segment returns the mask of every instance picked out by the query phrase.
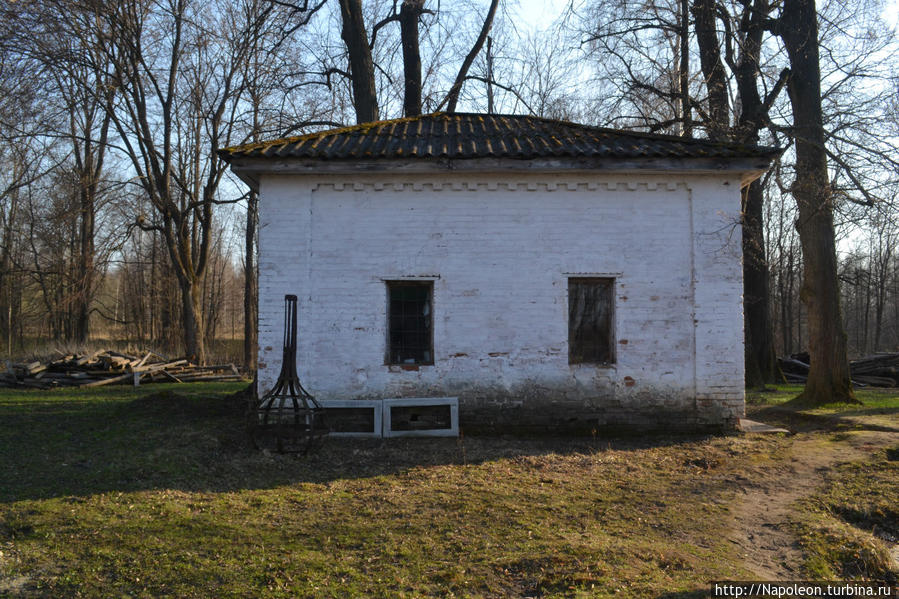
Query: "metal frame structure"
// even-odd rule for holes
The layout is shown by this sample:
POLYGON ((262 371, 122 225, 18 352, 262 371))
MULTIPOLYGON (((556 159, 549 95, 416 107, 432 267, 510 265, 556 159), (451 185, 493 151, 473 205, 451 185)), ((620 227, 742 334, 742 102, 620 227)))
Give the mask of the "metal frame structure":
POLYGON ((297 296, 288 294, 285 298, 285 318, 282 368, 274 387, 263 396, 249 410, 248 427, 254 446, 258 449, 267 449, 282 453, 306 453, 318 447, 329 432, 324 416, 324 410, 321 405, 301 384, 296 367, 297 341, 297 296))

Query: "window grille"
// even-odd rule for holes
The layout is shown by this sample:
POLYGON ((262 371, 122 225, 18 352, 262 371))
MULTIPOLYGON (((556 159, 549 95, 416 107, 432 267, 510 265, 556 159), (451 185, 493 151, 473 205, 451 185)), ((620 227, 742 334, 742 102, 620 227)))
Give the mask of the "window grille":
POLYGON ((400 365, 407 364, 433 364, 432 311, 433 285, 432 281, 388 281, 389 326, 388 341, 388 363, 400 365))

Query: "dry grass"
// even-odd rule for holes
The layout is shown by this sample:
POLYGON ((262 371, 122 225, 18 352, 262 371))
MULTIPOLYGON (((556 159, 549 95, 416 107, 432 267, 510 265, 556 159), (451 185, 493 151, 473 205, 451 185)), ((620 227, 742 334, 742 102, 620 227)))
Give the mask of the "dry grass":
POLYGON ((748 574, 729 539, 730 509, 742 481, 781 461, 791 442, 788 437, 550 438, 533 439, 488 437, 376 441, 328 441, 320 452, 307 458, 263 455, 248 448, 242 433, 242 405, 227 396, 239 386, 219 384, 44 393, 0 392, 0 594, 29 597, 510 597, 703 597, 709 580, 746 578, 748 574))

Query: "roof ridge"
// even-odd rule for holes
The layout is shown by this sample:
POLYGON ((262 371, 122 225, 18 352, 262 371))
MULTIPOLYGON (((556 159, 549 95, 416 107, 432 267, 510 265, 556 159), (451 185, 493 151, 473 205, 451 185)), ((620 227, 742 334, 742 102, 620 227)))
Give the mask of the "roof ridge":
POLYGON ((752 155, 767 156, 776 154, 781 149, 726 141, 690 138, 646 132, 614 129, 531 115, 514 115, 459 112, 437 112, 427 114, 368 122, 267 141, 240 145, 219 150, 219 155, 226 160, 238 156, 256 156, 299 157, 315 159, 413 157, 477 158, 489 156, 525 159, 546 156, 647 157, 652 156, 721 158, 752 155), (440 121, 446 122, 441 128, 433 125, 440 121), (407 125, 418 122, 417 128, 407 125))

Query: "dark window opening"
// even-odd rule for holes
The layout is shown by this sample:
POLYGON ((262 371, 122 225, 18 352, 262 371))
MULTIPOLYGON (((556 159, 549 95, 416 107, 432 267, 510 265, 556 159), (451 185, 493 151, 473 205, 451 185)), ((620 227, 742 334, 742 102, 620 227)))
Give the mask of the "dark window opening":
POLYGON ((432 331, 432 308, 433 282, 405 281, 388 281, 389 324, 388 339, 388 364, 433 364, 432 331))
POLYGON ((434 405, 432 406, 397 406, 391 407, 391 429, 397 431, 444 429, 452 429, 451 405, 434 405))
POLYGON ((613 304, 614 278, 570 278, 568 286, 569 308, 569 363, 610 364, 615 362, 613 336, 613 304))

